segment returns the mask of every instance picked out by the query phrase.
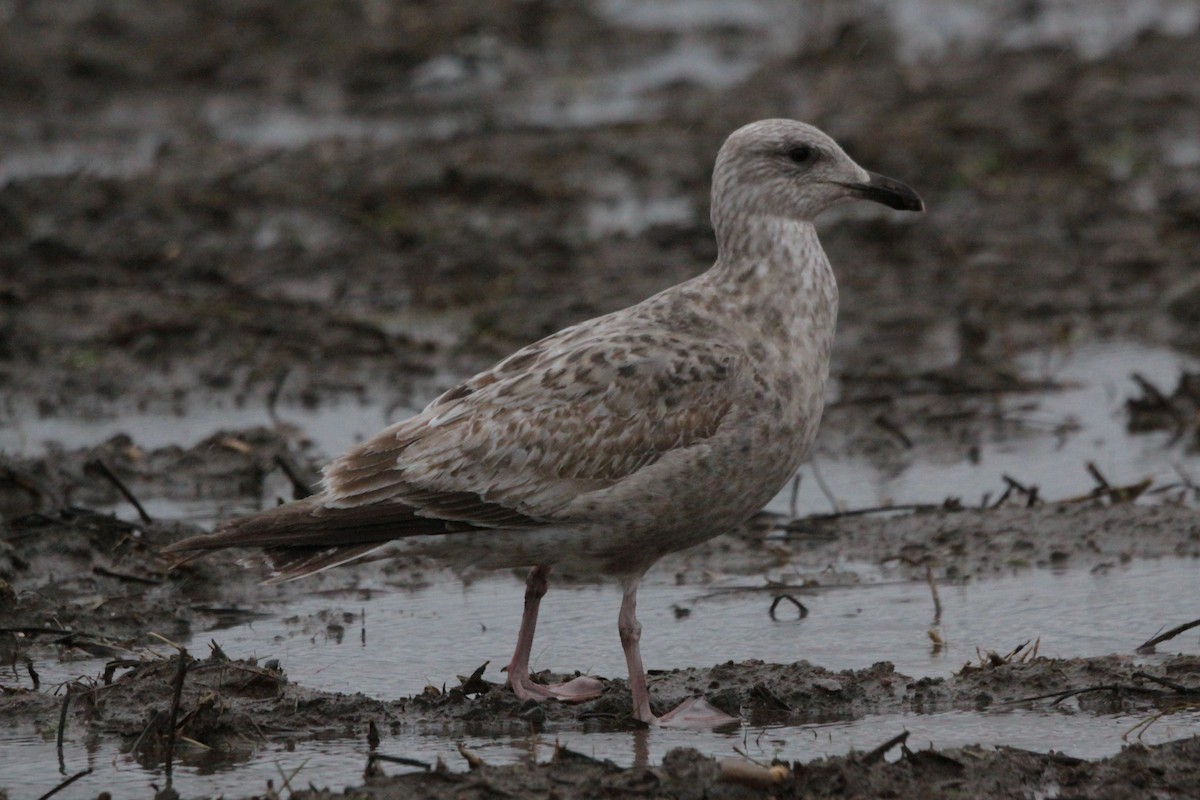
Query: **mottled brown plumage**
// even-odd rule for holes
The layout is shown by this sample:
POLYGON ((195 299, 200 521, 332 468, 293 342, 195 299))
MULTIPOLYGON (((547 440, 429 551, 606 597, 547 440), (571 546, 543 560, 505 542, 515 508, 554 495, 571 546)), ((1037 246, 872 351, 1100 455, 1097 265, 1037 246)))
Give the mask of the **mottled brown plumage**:
POLYGON ((321 490, 315 497, 224 523, 214 533, 180 542, 173 550, 250 546, 267 548, 283 578, 296 577, 364 556, 385 545, 440 558, 454 565, 492 567, 532 566, 520 639, 508 674, 519 696, 578 699, 595 694, 594 682, 541 688, 527 678, 528 657, 538 606, 551 566, 620 576, 626 586, 619 626, 629 665, 635 717, 653 723, 637 642, 636 585, 657 558, 731 529, 760 509, 797 469, 819 425, 836 316, 837 285, 810 221, 827 206, 858 196, 910 211, 923 208, 912 189, 857 167, 831 139, 810 126, 787 120, 767 120, 746 126, 728 137, 714 171, 712 213, 720 257, 709 271, 633 306, 568 328, 523 349, 440 396, 413 418, 399 422, 329 464, 321 490))

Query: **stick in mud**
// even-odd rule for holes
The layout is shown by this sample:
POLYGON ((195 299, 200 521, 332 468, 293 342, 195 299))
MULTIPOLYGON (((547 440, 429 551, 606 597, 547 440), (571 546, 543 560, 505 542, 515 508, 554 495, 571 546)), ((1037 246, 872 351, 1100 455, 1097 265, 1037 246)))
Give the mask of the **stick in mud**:
POLYGON ((136 497, 102 459, 93 459, 85 464, 85 470, 93 470, 109 481, 128 502, 134 507, 143 523, 150 524, 154 521, 136 497))
MULTIPOLYGON (((1027 497, 1026 507, 1032 507, 1040 503, 1039 490, 1039 486, 1026 486, 1007 474, 1002 474, 1002 479, 1010 489, 1016 490, 1027 497)), ((1007 490, 1002 499, 1008 495, 1007 490)))
POLYGON ((1056 705, 1072 697, 1089 693, 1107 691, 1116 693, 1127 692, 1153 696, 1161 696, 1167 693, 1160 690, 1126 684, 1117 684, 1104 684, 1020 698, 1008 701, 1004 701, 1003 705, 1011 705, 1053 698, 1051 705, 1056 705))
POLYGON ((476 753, 466 747, 465 743, 459 742, 457 746, 458 751, 468 764, 469 769, 474 770, 487 766, 486 762, 476 753))
POLYGON ((380 761, 408 766, 421 768, 427 771, 433 770, 433 766, 427 762, 412 758, 394 756, 378 753, 370 753, 368 757, 368 763, 373 762, 380 761))
POLYGON ((165 771, 169 787, 172 777, 174 747, 182 690, 187 670, 188 655, 185 648, 179 646, 178 651, 179 665, 174 682, 172 703, 169 718, 168 736, 166 744, 165 771))
POLYGON ((129 582, 157 586, 163 583, 163 579, 144 577, 126 573, 119 572, 97 565, 92 568, 93 574, 104 577, 110 577, 125 582, 129 582))
POLYGON ((38 800, 46 800, 72 784, 79 779, 93 772, 93 768, 87 768, 67 778, 52 789, 39 797, 38 800))
POLYGON ((861 760, 861 764, 869 765, 877 762, 882 759, 887 752, 897 745, 903 745, 909 736, 909 731, 906 730, 878 746, 864 755, 861 760))
MULTIPOLYGON (((950 511, 961 510, 961 505, 949 497, 944 503, 915 503, 884 505, 874 506, 808 515, 802 522, 815 521, 829 521, 844 518, 895 512, 913 512, 945 510, 950 511)), ((802 521, 793 519, 793 521, 784 526, 784 530, 796 530, 802 521)))
POLYGON ((293 488, 293 500, 299 500, 311 496, 314 492, 311 486, 299 476, 298 472, 290 461, 281 454, 276 453, 272 461, 281 469, 292 484, 293 488))
POLYGON ((368 723, 368 734, 367 739, 369 750, 373 752, 377 749, 381 741, 381 737, 376 724, 372 719, 368 723))
POLYGON ((56 740, 56 746, 60 769, 65 775, 65 766, 63 745, 66 720, 71 698, 72 684, 68 683, 65 688, 65 692, 63 702, 61 707, 56 740))
POLYGON ((1131 674, 1133 678, 1146 680, 1161 685, 1170 689, 1179 694, 1186 695, 1193 695, 1200 694, 1200 688, 1188 687, 1173 681, 1158 677, 1142 671, 1137 671, 1131 674))
POLYGON ((798 609, 799 619, 803 620, 808 616, 809 612, 806 606, 800 601, 790 594, 782 594, 775 597, 769 609, 769 616, 773 621, 777 621, 776 611, 781 602, 785 600, 789 601, 798 609))
POLYGON ((914 446, 912 441, 899 426, 894 423, 883 414, 879 414, 873 420, 876 425, 886 432, 894 436, 901 444, 906 449, 910 449, 914 446))
POLYGON ((1138 647, 1135 652, 1142 655, 1150 654, 1154 653, 1157 645, 1191 629, 1196 627, 1200 627, 1200 618, 1186 623, 1179 625, 1151 638, 1138 647))
POLYGON ((942 613, 942 607, 936 581, 933 574, 932 567, 929 563, 926 563, 926 578, 930 588, 934 605, 935 615, 933 623, 934 628, 940 624, 942 613))
POLYGON ((811 458, 809 464, 815 480, 824 495, 832 507, 834 512, 838 513, 842 512, 844 507, 834 494, 829 486, 824 480, 815 458, 811 458))

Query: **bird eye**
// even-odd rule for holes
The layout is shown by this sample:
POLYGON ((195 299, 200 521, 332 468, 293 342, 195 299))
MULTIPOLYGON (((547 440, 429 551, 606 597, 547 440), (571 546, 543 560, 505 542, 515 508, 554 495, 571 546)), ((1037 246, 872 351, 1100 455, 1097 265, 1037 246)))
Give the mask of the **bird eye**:
POLYGON ((806 145, 798 145, 790 148, 787 152, 787 156, 794 164, 805 165, 811 162, 816 157, 816 150, 812 146, 806 145))

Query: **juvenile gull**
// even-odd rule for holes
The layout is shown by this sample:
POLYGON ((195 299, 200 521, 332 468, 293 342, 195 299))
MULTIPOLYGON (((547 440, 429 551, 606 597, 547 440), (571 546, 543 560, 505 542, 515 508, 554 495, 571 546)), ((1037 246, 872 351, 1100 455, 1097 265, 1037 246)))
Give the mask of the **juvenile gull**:
POLYGON ((174 544, 172 551, 248 546, 265 548, 277 570, 275 580, 292 579, 356 560, 389 545, 462 567, 508 568, 529 566, 523 617, 507 680, 518 698, 584 700, 600 694, 600 681, 582 677, 554 687, 531 681, 529 661, 539 606, 552 567, 619 577, 624 589, 617 627, 628 665, 634 717, 648 724, 705 724, 717 716, 700 698, 658 718, 652 711, 639 645, 636 593, 640 578, 659 557, 729 531, 760 510, 795 472, 814 438, 821 416, 839 295, 835 280, 812 223, 821 210, 858 197, 902 210, 923 211, 923 202, 910 187, 860 168, 831 138, 806 123, 778 119, 753 122, 730 135, 718 154, 713 177, 711 213, 719 256, 709 271, 625 309, 583 322, 528 346, 434 399, 423 411, 357 446, 325 467, 321 491, 312 497, 226 522, 214 532, 174 544))

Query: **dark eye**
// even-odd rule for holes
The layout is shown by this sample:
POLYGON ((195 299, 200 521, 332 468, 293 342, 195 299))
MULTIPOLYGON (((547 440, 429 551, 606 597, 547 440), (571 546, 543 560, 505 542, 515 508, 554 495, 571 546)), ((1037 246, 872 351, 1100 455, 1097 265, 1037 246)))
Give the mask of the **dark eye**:
POLYGON ((790 148, 787 152, 787 157, 794 163, 800 165, 806 165, 812 162, 815 158, 817 154, 815 147, 807 145, 798 145, 790 148))

